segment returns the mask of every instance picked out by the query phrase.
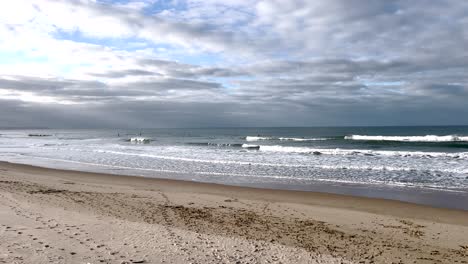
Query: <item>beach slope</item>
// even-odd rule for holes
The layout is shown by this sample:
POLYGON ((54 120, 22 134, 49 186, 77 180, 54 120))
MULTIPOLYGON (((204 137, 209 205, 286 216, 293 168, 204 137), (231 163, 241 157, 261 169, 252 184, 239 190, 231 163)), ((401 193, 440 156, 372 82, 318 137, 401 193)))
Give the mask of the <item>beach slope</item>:
POLYGON ((468 211, 444 209, 387 200, 308 192, 257 189, 180 181, 57 170, 0 162, 0 263, 468 263, 468 211))

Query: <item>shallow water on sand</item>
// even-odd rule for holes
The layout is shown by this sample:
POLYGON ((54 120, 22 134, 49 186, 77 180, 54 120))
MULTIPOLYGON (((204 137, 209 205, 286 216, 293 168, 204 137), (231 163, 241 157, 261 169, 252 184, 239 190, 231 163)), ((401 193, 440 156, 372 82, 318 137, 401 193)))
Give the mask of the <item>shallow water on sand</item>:
POLYGON ((462 196, 468 193, 468 127, 342 127, 338 128, 244 128, 196 129, 89 130, 0 130, 0 160, 57 168, 64 168, 152 177, 163 177, 229 184, 288 189, 317 189, 310 186, 367 186, 374 190, 385 188, 395 189, 422 190, 437 192, 452 192, 462 196))

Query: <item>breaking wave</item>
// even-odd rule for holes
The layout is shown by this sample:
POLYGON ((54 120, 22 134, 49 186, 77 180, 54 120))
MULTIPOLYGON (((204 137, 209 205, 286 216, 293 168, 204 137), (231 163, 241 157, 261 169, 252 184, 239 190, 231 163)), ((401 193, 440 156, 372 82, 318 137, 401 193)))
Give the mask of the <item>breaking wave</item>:
POLYGON ((277 139, 280 139, 278 140, 285 141, 320 141, 329 140, 329 138, 291 138, 285 137, 281 137, 277 139))
POLYGON ((252 136, 248 136, 244 139, 247 141, 258 141, 271 140, 290 141, 321 141, 328 140, 331 138, 307 138, 283 137, 270 137, 252 136))
MULTIPOLYGON (((150 154, 125 152, 106 150, 93 150, 93 152, 121 155, 141 157, 162 159, 166 160, 170 160, 192 162, 199 162, 219 164, 226 164, 249 165, 267 166, 290 167, 311 167, 323 169, 343 169, 366 170, 375 170, 398 171, 413 171, 418 169, 409 167, 395 166, 371 165, 342 165, 338 164, 334 165, 316 164, 309 165, 301 164, 292 164, 270 163, 244 161, 208 159, 203 159, 171 156, 150 154)), ((438 170, 431 169, 427 169, 427 171, 445 171, 455 173, 468 173, 468 170, 461 171, 456 169, 452 170, 436 169, 438 170)))
POLYGON ((220 143, 202 142, 191 142, 186 144, 189 144, 187 145, 200 146, 207 146, 224 147, 242 147, 243 144, 233 143, 220 143))
POLYGON ((244 144, 243 143, 242 148, 253 149, 258 149, 256 150, 260 149, 260 146, 259 145, 245 144, 244 144))
POLYGON ((152 141, 152 139, 143 137, 132 137, 134 138, 130 138, 128 141, 136 143, 148 143, 152 141))
MULTIPOLYGON (((93 152, 114 154, 119 155, 134 156, 139 157, 154 158, 166 160, 193 162, 199 162, 217 164, 246 165, 252 165, 274 167, 283 167, 304 168, 306 167, 329 170, 360 170, 383 171, 404 171, 408 172, 422 170, 419 168, 400 166, 376 165, 354 164, 356 165, 346 164, 336 164, 332 165, 320 164, 312 164, 308 165, 304 164, 295 164, 273 163, 264 162, 246 161, 227 160, 219 159, 205 159, 171 156, 150 154, 138 153, 134 153, 106 150, 94 150, 93 152)), ((421 171, 434 172, 442 172, 462 174, 468 173, 468 169, 461 170, 456 168, 452 169, 430 169, 428 168, 421 171)), ((265 146, 260 146, 260 151, 265 150, 265 146)), ((327 150, 322 149, 322 153, 327 154, 327 150)), ((396 155, 396 153, 385 153, 388 155, 396 155)), ((468 153, 464 153, 466 158, 468 158, 468 153)), ((418 155, 418 152, 413 152, 414 155, 418 155)), ((341 152, 335 152, 337 153, 344 154, 341 152)), ((350 155, 353 152, 349 152, 350 155)))
POLYGON ((432 135, 418 136, 385 136, 377 135, 379 136, 361 135, 351 135, 343 137, 345 138, 343 139, 350 140, 376 141, 389 141, 412 142, 468 142, 468 136, 449 135, 443 136, 432 135))
MULTIPOLYGON (((183 170, 174 170, 151 168, 147 168, 97 163, 78 161, 45 157, 31 156, 35 158, 68 163, 72 163, 91 166, 105 167, 123 169, 142 171, 147 171, 171 173, 183 173, 209 175, 232 176, 238 176, 252 178, 252 177, 261 178, 286 179, 291 179, 291 176, 281 175, 258 175, 223 172, 201 171, 192 171, 188 172, 183 170)), ((329 178, 294 177, 295 180, 305 180, 340 183, 381 185, 383 184, 388 185, 412 187, 421 187, 437 189, 445 189, 446 191, 457 192, 465 192, 463 191, 455 190, 458 188, 448 189, 444 185, 434 184, 391 181, 375 180, 375 179, 364 181, 357 179, 348 180, 329 178)), ((390 167, 375 166, 377 167, 369 166, 320 166, 309 166, 326 170, 360 170, 383 171, 414 171, 414 168, 390 167)), ((283 166, 285 165, 273 164, 252 163, 240 162, 228 162, 231 163, 235 163, 248 165, 273 166, 283 166)), ((186 160, 188 161, 192 161, 216 163, 225 163, 222 161, 192 160, 186 160)), ((114 154, 131 155, 135 154, 123 153, 116 153, 114 154)), ((165 158, 163 157, 154 156, 158 158, 165 158)), ((446 172, 454 172, 450 170, 446 172)), ((439 170, 435 170, 436 173, 439 170)))
POLYGON ((401 151, 379 150, 351 149, 323 149, 319 148, 297 147, 282 146, 274 145, 270 146, 262 145, 258 147, 260 151, 271 152, 277 152, 298 153, 320 155, 351 155, 374 156, 391 156, 414 157, 422 157, 427 158, 440 157, 453 158, 468 159, 468 152, 449 153, 443 152, 435 152, 413 151, 401 151))
POLYGON ((247 141, 255 141, 268 140, 272 140, 275 139, 271 137, 267 137, 253 136, 248 136, 244 139, 247 141))
POLYGON ((296 153, 318 155, 334 155, 347 156, 351 155, 356 156, 376 156, 389 157, 393 156, 402 157, 437 158, 440 157, 444 158, 463 159, 468 159, 468 152, 446 152, 414 151, 382 150, 360 149, 327 148, 317 148, 293 146, 269 145, 245 144, 210 143, 204 142, 206 143, 188 143, 189 145, 202 146, 232 147, 269 152, 296 153))

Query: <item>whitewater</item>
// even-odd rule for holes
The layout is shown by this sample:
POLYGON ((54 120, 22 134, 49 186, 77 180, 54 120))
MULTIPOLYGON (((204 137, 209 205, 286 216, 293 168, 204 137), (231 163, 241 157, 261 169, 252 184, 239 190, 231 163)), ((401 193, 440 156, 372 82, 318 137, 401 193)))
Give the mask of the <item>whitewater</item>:
POLYGON ((345 139, 352 140, 357 140, 380 141, 390 141, 413 142, 468 142, 468 136, 449 135, 441 136, 434 135, 414 136, 383 136, 379 135, 375 136, 365 135, 352 135, 348 136, 345 136, 345 139))
POLYGON ((163 177, 197 181, 250 186, 274 186, 284 188, 307 188, 317 183, 348 185, 354 184, 398 188, 418 188, 434 190, 464 192, 468 189, 468 127, 427 127, 415 128, 387 127, 381 128, 358 127, 354 128, 267 128, 183 129, 75 130, 0 130, 0 160, 55 168, 80 170, 150 177, 163 177))

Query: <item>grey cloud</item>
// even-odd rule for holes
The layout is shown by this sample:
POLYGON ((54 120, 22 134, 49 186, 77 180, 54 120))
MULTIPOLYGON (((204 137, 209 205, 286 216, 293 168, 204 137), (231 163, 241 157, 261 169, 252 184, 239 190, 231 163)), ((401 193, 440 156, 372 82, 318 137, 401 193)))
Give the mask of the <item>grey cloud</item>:
POLYGON ((299 0, 287 1, 263 1, 269 12, 261 13, 258 19, 263 25, 272 27, 266 34, 277 35, 278 40, 276 45, 292 51, 293 55, 306 56, 310 54, 319 54, 319 56, 348 58, 353 57, 367 57, 388 59, 432 56, 437 54, 439 58, 450 56, 455 57, 466 54, 467 37, 461 22, 466 15, 468 10, 467 3, 460 1, 420 1, 416 2, 406 1, 347 1, 341 0, 304 2, 299 0))
POLYGON ((0 88, 7 89, 19 90, 24 91, 53 91, 60 90, 65 88, 84 87, 92 89, 100 88, 105 87, 105 84, 93 81, 86 81, 68 80, 54 79, 42 78, 23 76, 15 76, 12 78, 0 78, 0 88))
POLYGON ((177 9, 170 18, 159 15, 149 16, 100 3, 69 1, 79 6, 93 9, 96 15, 118 17, 139 36, 145 32, 145 38, 171 43, 174 36, 192 48, 203 46, 221 51, 226 64, 204 66, 154 58, 137 59, 134 68, 124 70, 89 74, 90 76, 114 79, 131 76, 136 81, 114 84, 108 82, 37 78, 18 76, 0 79, 0 89, 11 91, 28 91, 36 94, 65 98, 83 104, 71 106, 54 105, 46 106, 37 104, 2 100, 1 110, 9 114, 0 116, 2 122, 15 123, 15 115, 24 123, 33 122, 38 115, 53 117, 52 125, 94 126, 102 123, 86 120, 106 120, 102 126, 163 126, 336 125, 384 125, 449 124, 466 123, 468 90, 468 33, 466 29, 468 4, 461 1, 355 1, 335 0, 325 1, 273 0, 264 2, 266 13, 262 13, 261 4, 257 5, 255 16, 247 16, 233 24, 207 23, 202 13, 197 15, 198 22, 193 24, 186 9, 183 19, 178 20, 177 9), (71 116, 70 121, 62 117, 62 112, 71 116))
POLYGON ((89 73, 89 75, 97 77, 114 78, 120 78, 130 76, 161 76, 161 74, 154 72, 137 69, 131 69, 127 70, 115 71, 110 71, 103 73, 89 73))
MULTIPOLYGON (((435 1, 426 0, 419 2, 398 0, 394 1, 363 1, 353 2, 342 0, 312 1, 293 0, 289 1, 274 0, 270 1, 259 1, 244 6, 230 5, 240 12, 251 14, 234 23, 213 23, 213 12, 203 15, 196 10, 184 9, 177 6, 168 9, 173 15, 169 17, 157 13, 150 16, 135 11, 119 8, 109 4, 85 1, 65 1, 72 5, 90 10, 97 16, 117 18, 138 37, 161 43, 184 45, 221 51, 228 56, 235 57, 246 52, 253 56, 270 58, 286 52, 289 57, 298 58, 315 56, 339 58, 366 57, 389 59, 412 57, 424 57, 439 54, 438 58, 444 58, 447 53, 454 57, 468 55, 465 47, 468 43, 465 25, 468 5, 462 1, 453 0, 435 1), (188 15, 192 11, 194 15, 188 15)), ((223 5, 229 9, 230 3, 223 5)))
POLYGON ((278 100, 271 102, 264 102, 260 101, 255 104, 250 104, 206 102, 159 102, 130 100, 115 101, 103 104, 67 105, 28 103, 17 101, 0 99, 0 123, 10 126, 73 127, 186 127, 234 126, 280 126, 329 125, 419 125, 430 124, 436 122, 441 125, 458 123, 460 116, 468 116, 468 109, 458 104, 443 104, 439 101, 429 105, 425 99, 420 100, 416 97, 396 100, 392 98, 394 105, 390 105, 388 98, 363 101, 332 97, 312 101, 308 98, 302 98, 298 100, 278 100))
POLYGON ((218 83, 193 80, 183 79, 167 78, 163 78, 163 79, 148 81, 133 82, 120 86, 121 89, 133 89, 147 91, 152 91, 159 92, 157 91, 180 90, 192 90, 196 91, 201 90, 215 90, 221 88, 222 85, 218 83))
POLYGON ((431 95, 440 97, 443 96, 457 96, 455 97, 461 96, 467 98, 468 98, 468 86, 451 84, 431 83, 427 84, 421 84, 415 85, 414 90, 416 90, 424 94, 431 94, 431 95))
POLYGON ((72 5, 89 10, 98 16, 118 18, 126 26, 134 32, 136 37, 147 39, 156 43, 165 43, 183 45, 196 46, 209 49, 219 50, 223 50, 227 47, 240 51, 243 50, 252 50, 251 46, 245 44, 244 40, 245 36, 242 32, 231 30, 226 30, 222 28, 213 26, 210 23, 190 21, 190 23, 173 20, 169 20, 157 15, 147 16, 140 13, 134 10, 124 9, 106 3, 63 0, 72 5))
POLYGON ((110 86, 101 82, 91 81, 66 80, 56 79, 47 79, 16 76, 14 80, 10 79, 0 78, 0 89, 9 91, 13 94, 18 91, 23 91, 31 92, 37 95, 56 97, 79 102, 84 101, 106 100, 107 101, 121 97, 139 97, 158 96, 162 99, 167 96, 169 91, 174 90, 181 92, 175 96, 183 96, 185 91, 194 91, 215 90, 220 89, 222 85, 218 83, 193 80, 169 78, 163 78, 155 80, 145 81, 130 82, 123 85, 116 85, 110 86))
POLYGON ((203 67, 198 65, 194 65, 165 60, 151 59, 143 59, 138 61, 138 64, 142 66, 152 66, 160 70, 173 77, 186 78, 214 77, 232 77, 247 76, 249 73, 245 71, 237 69, 226 68, 212 67, 203 67))

